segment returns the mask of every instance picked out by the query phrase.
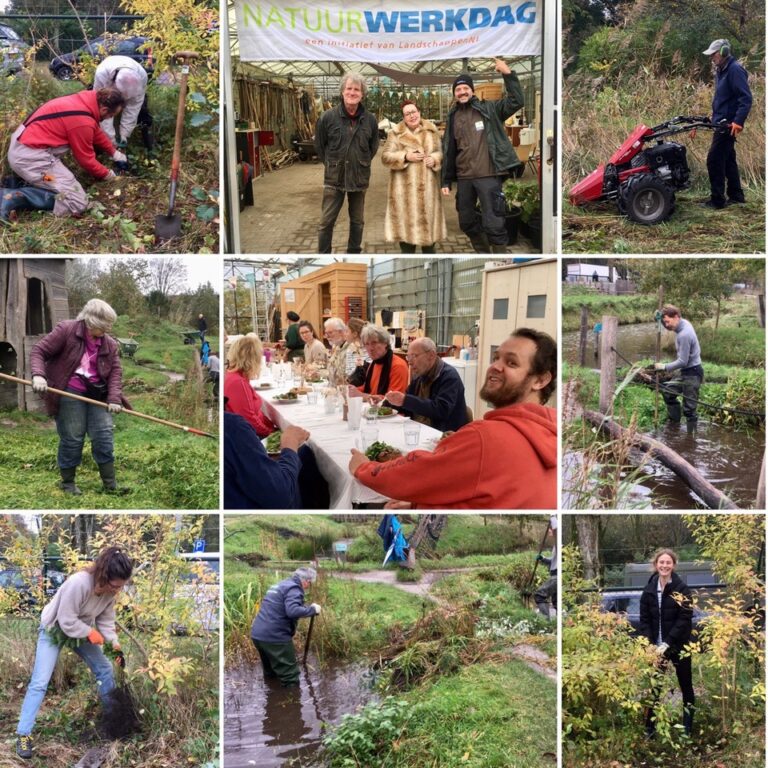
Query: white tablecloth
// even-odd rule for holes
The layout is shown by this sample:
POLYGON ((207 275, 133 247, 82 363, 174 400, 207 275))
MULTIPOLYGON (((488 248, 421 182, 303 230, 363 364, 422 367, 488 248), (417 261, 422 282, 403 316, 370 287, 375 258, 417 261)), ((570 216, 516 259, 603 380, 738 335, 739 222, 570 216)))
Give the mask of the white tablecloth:
MULTIPOLYGON (((338 409, 334 414, 325 414, 323 399, 319 396, 317 405, 308 405, 306 396, 300 396, 296 402, 287 405, 274 402, 273 397, 291 387, 273 388, 267 390, 257 389, 263 400, 263 410, 270 419, 282 429, 289 425, 300 426, 310 432, 309 444, 313 451, 319 468, 329 485, 330 495, 330 509, 350 509, 353 503, 383 502, 388 499, 357 482, 348 470, 352 447, 361 449, 361 439, 360 430, 351 430, 338 409)), ((424 424, 420 424, 419 445, 415 448, 406 449, 403 428, 403 424, 412 420, 400 415, 377 419, 378 439, 400 449, 404 453, 414 449, 433 450, 442 433, 424 424)), ((361 427, 365 425, 365 420, 361 418, 361 427)))

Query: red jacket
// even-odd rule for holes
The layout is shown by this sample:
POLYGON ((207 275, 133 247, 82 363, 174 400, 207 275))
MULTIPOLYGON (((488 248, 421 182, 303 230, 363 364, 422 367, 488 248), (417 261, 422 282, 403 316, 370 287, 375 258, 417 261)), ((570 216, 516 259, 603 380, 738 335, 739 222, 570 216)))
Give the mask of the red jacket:
POLYGON ((354 476, 363 484, 394 499, 412 502, 415 508, 464 509, 555 509, 557 505, 557 433, 556 410, 532 403, 524 403, 497 409, 485 414, 484 419, 471 422, 441 441, 433 452, 416 450, 401 458, 387 463, 366 462, 357 469, 354 476))
MULTIPOLYGON (((406 393, 409 381, 409 366, 401 357, 393 354, 390 372, 389 385, 386 391, 400 391, 406 393)), ((365 394, 376 394, 378 389, 382 369, 382 365, 370 364, 374 366, 369 389, 366 389, 365 384, 356 388, 365 394)))
POLYGON ((100 126, 100 117, 96 91, 81 91, 74 94, 53 99, 40 106, 28 119, 29 123, 19 138, 20 142, 28 147, 42 149, 69 146, 75 159, 81 167, 93 177, 100 180, 106 177, 110 171, 96 159, 95 149, 102 150, 110 156, 116 152, 115 148, 100 126), (34 120, 38 117, 65 111, 84 111, 92 115, 72 115, 41 120, 34 120))
MULTIPOLYGON (((65 391, 69 381, 80 364, 85 347, 85 322, 81 320, 68 320, 58 323, 54 329, 33 346, 30 356, 30 364, 32 375, 43 376, 51 387, 65 391)), ((118 351, 118 343, 111 337, 104 334, 97 358, 97 367, 100 378, 108 385, 107 403, 121 404, 130 409, 130 405, 122 396, 122 371, 118 351)), ((54 416, 58 413, 60 396, 49 392, 45 394, 46 408, 49 415, 54 416)))
POLYGON ((251 386, 249 380, 239 371, 227 371, 225 375, 224 388, 224 395, 228 400, 225 406, 225 411, 239 415, 246 419, 255 429, 260 439, 274 432, 277 428, 262 411, 262 400, 251 386))

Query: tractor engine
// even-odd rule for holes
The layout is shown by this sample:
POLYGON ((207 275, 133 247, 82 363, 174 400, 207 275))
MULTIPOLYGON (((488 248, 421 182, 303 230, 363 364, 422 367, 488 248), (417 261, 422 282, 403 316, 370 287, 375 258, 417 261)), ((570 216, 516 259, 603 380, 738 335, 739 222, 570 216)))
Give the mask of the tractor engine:
POLYGON ((684 189, 689 186, 690 172, 686 155, 686 148, 679 143, 668 141, 661 142, 654 146, 647 147, 632 160, 632 166, 637 167, 645 165, 656 175, 675 190, 684 189))

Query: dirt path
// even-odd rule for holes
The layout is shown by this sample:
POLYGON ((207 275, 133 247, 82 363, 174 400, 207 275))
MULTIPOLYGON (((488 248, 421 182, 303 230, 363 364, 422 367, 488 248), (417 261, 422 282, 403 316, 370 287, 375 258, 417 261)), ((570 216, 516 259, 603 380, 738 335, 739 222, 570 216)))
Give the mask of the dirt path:
POLYGON ((521 660, 530 668, 554 681, 557 679, 557 672, 547 665, 551 658, 540 649, 534 646, 526 644, 521 644, 507 649, 511 655, 521 660))

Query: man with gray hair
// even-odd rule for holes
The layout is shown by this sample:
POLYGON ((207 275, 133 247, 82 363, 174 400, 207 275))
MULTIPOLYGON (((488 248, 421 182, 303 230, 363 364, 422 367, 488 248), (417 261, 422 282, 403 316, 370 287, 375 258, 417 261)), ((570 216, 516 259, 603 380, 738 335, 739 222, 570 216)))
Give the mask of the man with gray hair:
POLYGON ((136 125, 142 108, 145 104, 145 99, 148 82, 147 72, 141 64, 127 56, 113 55, 105 58, 96 68, 94 78, 94 89, 105 88, 116 88, 125 98, 125 105, 118 118, 119 134, 116 134, 114 117, 108 117, 101 122, 101 128, 115 145, 120 148, 125 147, 136 125))
POLYGON ((464 393, 464 386, 457 371, 438 357, 436 345, 432 339, 425 337, 416 339, 410 343, 406 357, 411 369, 412 378, 406 392, 392 391, 386 393, 386 401, 399 411, 415 420, 441 431, 455 431, 469 421, 464 393))
POLYGON ((364 222, 364 207, 366 191, 369 185, 371 164, 379 146, 378 125, 374 116, 365 110, 362 102, 367 92, 365 80, 358 72, 348 72, 342 78, 340 88, 342 103, 324 112, 316 124, 315 147, 318 156, 325 166, 321 218, 319 226, 318 253, 331 253, 334 227, 346 195, 350 220, 347 253, 361 253, 364 222))
POLYGON ((286 687, 299 684, 299 669, 293 641, 299 619, 321 614, 321 605, 314 603, 305 606, 305 592, 317 579, 316 570, 310 567, 301 567, 296 570, 291 577, 269 588, 261 601, 260 607, 251 629, 251 639, 261 658, 265 681, 271 678, 278 679, 286 687))

